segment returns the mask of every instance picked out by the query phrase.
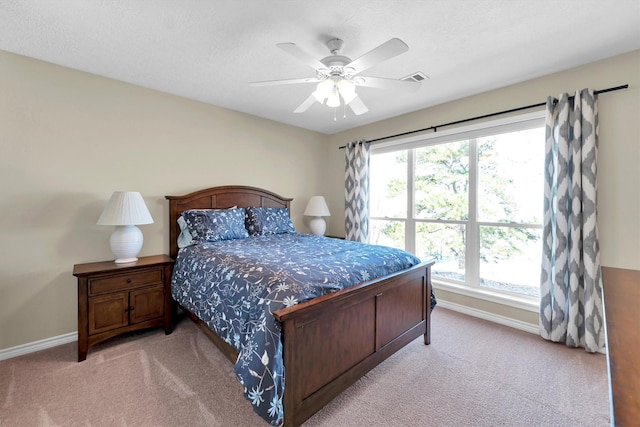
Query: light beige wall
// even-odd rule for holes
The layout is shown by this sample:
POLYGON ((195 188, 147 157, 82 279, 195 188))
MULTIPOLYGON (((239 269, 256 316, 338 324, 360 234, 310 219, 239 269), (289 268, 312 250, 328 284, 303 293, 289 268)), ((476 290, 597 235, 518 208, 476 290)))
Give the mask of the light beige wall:
MULTIPOLYGON (((600 116, 600 130, 598 168, 598 221, 600 236, 602 265, 623 268, 640 269, 640 50, 533 80, 433 107, 330 136, 327 187, 325 191, 332 214, 328 224, 329 233, 344 235, 343 181, 344 169, 343 151, 337 148, 347 142, 358 139, 372 139, 522 106, 544 102, 547 96, 556 96, 562 92, 572 92, 585 87, 600 89, 629 84, 629 89, 599 95, 598 101, 600 116)), ((502 315, 513 317, 514 312, 506 307, 439 290, 438 297, 447 300, 502 315)), ((536 316, 530 312, 521 311, 515 317, 525 322, 536 323, 536 316)), ((422 89, 426 91, 437 82, 427 81, 422 89)))
MULTIPOLYGON (((519 84, 330 136, 310 132, 250 116, 75 71, 0 51, 0 232, 3 237, 0 252, 0 349, 76 331, 76 283, 71 273, 74 263, 113 259, 107 246, 111 228, 94 225, 113 190, 141 191, 156 223, 141 227, 146 240, 141 256, 168 252, 168 238, 166 194, 182 194, 208 186, 231 184, 256 185, 293 198, 292 215, 296 228, 307 231, 302 213, 310 195, 325 194, 332 214, 327 233, 343 236, 343 151, 336 148, 356 138, 374 138, 542 101, 548 96, 584 87, 603 88, 629 83, 630 89, 600 96, 599 220, 603 265, 640 269, 640 124, 640 51, 519 84)), ((533 314, 441 291, 438 298, 532 323, 536 322, 533 314)))
POLYGON ((293 199, 292 217, 297 229, 307 230, 302 214, 309 197, 319 192, 324 171, 322 158, 326 155, 326 136, 254 117, 80 72, 0 51, 0 236, 0 349, 77 331, 76 281, 71 273, 74 264, 113 259, 107 243, 112 229, 95 224, 111 193, 116 190, 140 191, 156 223, 142 226, 145 241, 141 256, 168 252, 168 205, 164 195, 179 195, 209 186, 239 184, 262 187, 293 199))

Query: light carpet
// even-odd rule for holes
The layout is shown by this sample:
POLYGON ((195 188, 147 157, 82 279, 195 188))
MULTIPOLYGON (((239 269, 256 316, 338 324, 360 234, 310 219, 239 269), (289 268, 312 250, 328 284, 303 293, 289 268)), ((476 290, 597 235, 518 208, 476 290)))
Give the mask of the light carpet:
MULTIPOLYGON (((425 346, 420 338, 411 343, 350 387, 305 423, 304 427, 372 426, 609 426, 609 411, 606 356, 547 342, 534 335, 437 307, 433 312, 431 345, 425 346)), ((251 410, 233 373, 231 364, 191 321, 181 320, 171 335, 155 330, 115 339, 91 348, 86 361, 77 364, 77 346, 73 343, 0 362, 0 427, 48 426, 269 426, 251 410)))

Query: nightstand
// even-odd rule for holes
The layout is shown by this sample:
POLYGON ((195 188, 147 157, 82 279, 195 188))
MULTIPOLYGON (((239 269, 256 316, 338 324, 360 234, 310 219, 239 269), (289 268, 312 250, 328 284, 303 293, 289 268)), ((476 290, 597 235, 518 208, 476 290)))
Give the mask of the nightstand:
POLYGON ((166 255, 140 257, 135 263, 117 264, 113 261, 99 262, 74 265, 73 273, 78 279, 78 362, 86 359, 88 348, 100 342, 121 334, 146 328, 163 327, 166 335, 171 333, 171 303, 170 280, 174 260, 166 255))

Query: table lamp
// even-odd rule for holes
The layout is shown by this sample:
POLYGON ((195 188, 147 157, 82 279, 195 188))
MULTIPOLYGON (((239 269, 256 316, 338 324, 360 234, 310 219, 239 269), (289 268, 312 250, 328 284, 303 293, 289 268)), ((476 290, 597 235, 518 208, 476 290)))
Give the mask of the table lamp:
POLYGON ((326 216, 330 216, 329 209, 323 196, 313 196, 309 201, 304 212, 304 216, 310 216, 315 217, 310 222, 310 228, 313 235, 324 235, 326 228, 326 223, 323 217, 326 216))
POLYGON ((135 225, 146 224, 150 224, 154 222, 140 193, 138 192, 129 192, 115 191, 111 197, 101 216, 98 220, 97 225, 111 225, 116 226, 110 238, 110 245, 112 253, 116 258, 115 263, 129 263, 137 261, 137 256, 142 247, 143 241, 143 236, 141 230, 135 225))

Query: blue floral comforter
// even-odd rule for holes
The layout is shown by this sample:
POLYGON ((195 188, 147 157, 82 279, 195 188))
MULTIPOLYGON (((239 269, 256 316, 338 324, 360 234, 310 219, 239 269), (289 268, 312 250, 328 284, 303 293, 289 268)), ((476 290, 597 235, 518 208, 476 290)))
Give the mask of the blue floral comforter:
POLYGON ((397 249, 299 233, 287 233, 199 244, 181 249, 176 259, 172 280, 172 295, 175 300, 202 320, 222 338, 240 353, 233 370, 244 388, 244 393, 256 412, 271 424, 280 425, 283 421, 284 372, 280 325, 272 315, 274 311, 345 287, 411 267, 421 262, 418 258, 407 252, 397 249))

